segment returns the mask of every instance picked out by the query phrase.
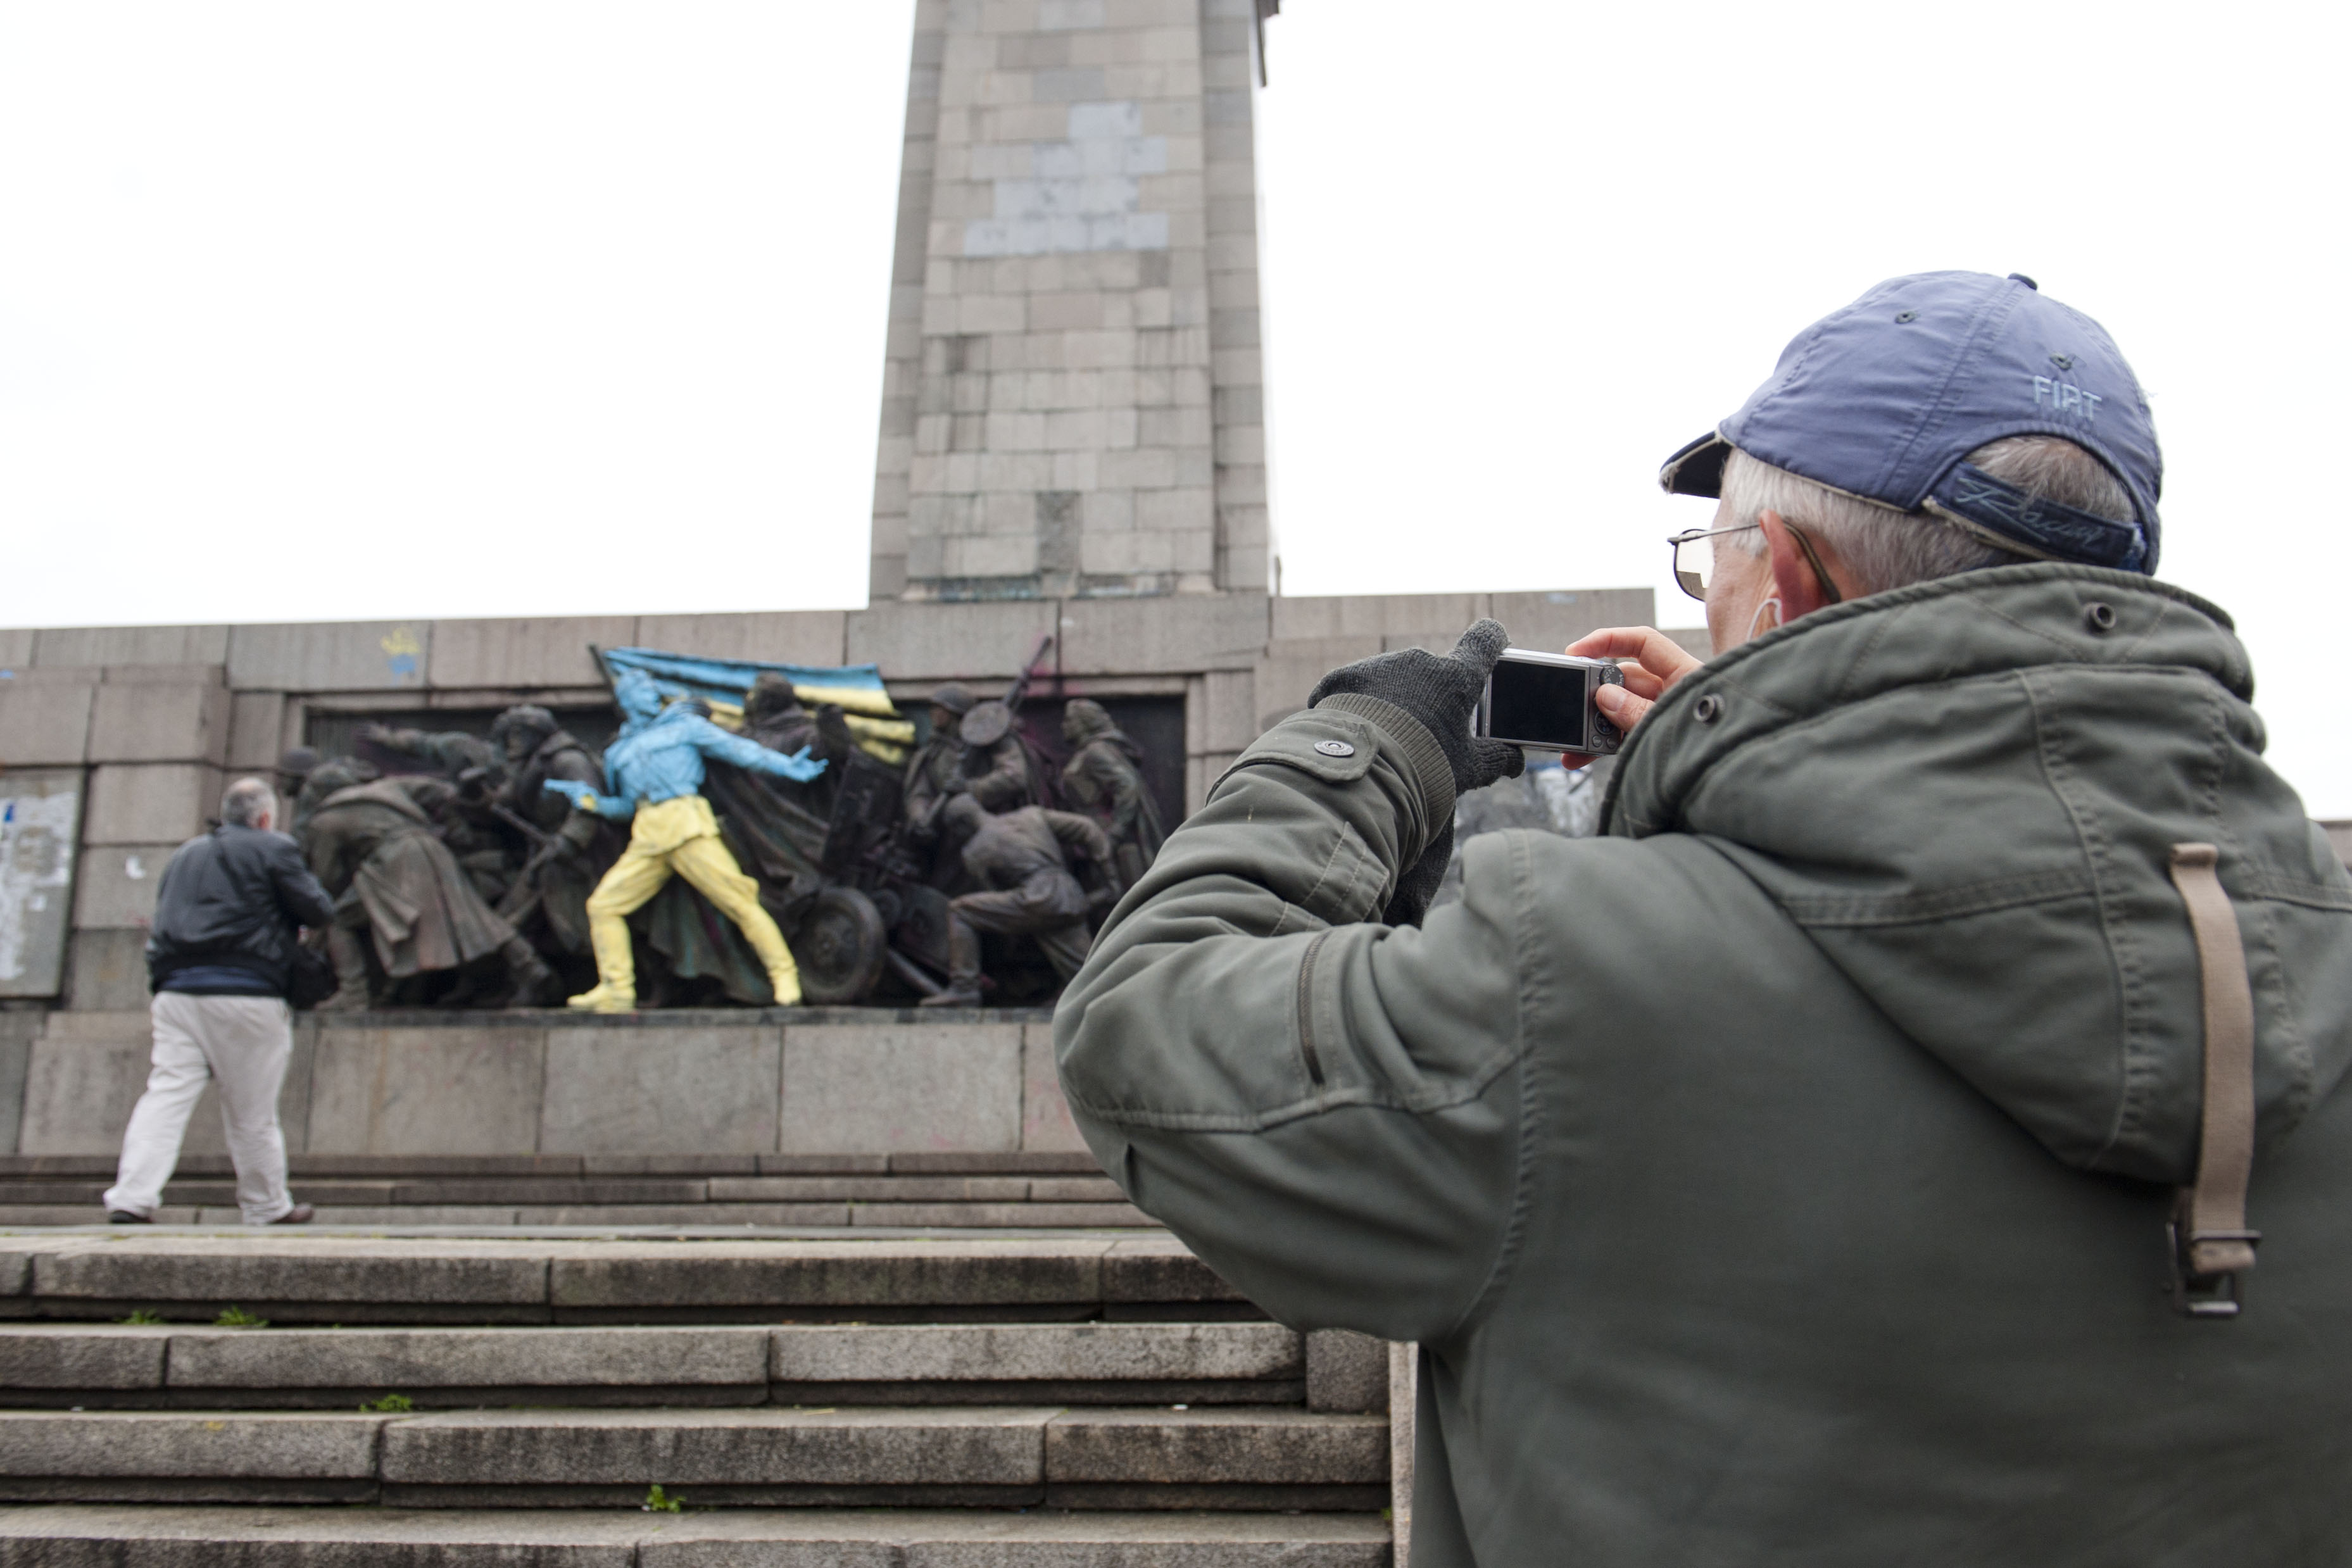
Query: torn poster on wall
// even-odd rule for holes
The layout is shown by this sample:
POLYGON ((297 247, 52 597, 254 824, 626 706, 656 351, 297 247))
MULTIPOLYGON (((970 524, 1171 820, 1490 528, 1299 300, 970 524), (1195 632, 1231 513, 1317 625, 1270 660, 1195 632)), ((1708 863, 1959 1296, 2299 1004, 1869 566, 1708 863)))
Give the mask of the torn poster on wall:
POLYGON ((56 996, 59 990, 70 908, 80 789, 79 770, 12 770, 0 777, 0 998, 39 998, 56 996))

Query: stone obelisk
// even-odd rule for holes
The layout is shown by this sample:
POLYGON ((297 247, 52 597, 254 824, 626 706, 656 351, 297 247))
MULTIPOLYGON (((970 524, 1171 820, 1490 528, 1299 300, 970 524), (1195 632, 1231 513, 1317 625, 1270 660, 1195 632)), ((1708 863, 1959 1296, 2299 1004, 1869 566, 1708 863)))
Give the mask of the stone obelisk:
POLYGON ((873 517, 871 597, 877 601, 1265 592, 1270 575, 1260 351, 1254 137, 1254 0, 919 0, 915 25, 873 517))

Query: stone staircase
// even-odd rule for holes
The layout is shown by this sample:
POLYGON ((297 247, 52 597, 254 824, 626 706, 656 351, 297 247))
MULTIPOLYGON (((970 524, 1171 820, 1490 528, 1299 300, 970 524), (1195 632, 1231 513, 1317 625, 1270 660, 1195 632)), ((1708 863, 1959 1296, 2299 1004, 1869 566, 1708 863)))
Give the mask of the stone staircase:
POLYGON ((159 1230, 0 1238, 0 1563, 160 1568, 167 1564, 628 1565, 632 1568, 848 1564, 879 1567, 1368 1568, 1391 1562, 1386 1347, 1353 1335, 1300 1335, 1270 1322, 1166 1235, 708 1239, 176 1234, 159 1230))
MULTIPOLYGON (((299 1153, 289 1157, 294 1197, 317 1206, 319 1224, 382 1227, 946 1228, 1091 1228, 1151 1226, 1084 1151, 992 1153, 432 1155, 299 1153)), ((99 1198, 115 1178, 112 1155, 0 1155, 0 1227, 87 1225, 103 1219, 99 1198)), ((233 1174, 225 1155, 184 1155, 156 1220, 170 1225, 236 1225, 233 1174)))

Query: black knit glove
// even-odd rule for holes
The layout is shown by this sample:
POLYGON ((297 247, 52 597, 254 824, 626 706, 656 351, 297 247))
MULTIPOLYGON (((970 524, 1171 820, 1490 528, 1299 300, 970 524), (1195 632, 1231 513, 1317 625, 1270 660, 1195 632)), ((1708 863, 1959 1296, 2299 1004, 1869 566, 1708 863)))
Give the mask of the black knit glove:
MULTIPOLYGON (((1465 631, 1450 655, 1441 657, 1417 648, 1380 654, 1327 674, 1309 695, 1309 707, 1343 694, 1367 697, 1393 706, 1419 722, 1440 747, 1452 774, 1452 798, 1524 772, 1524 757, 1517 746, 1472 736, 1472 721, 1487 677, 1509 641, 1506 630, 1493 619, 1482 619, 1465 631)), ((1453 850, 1453 798, 1429 800, 1435 829, 1421 857, 1402 875, 1383 916, 1389 925, 1419 925, 1442 880, 1453 850)))

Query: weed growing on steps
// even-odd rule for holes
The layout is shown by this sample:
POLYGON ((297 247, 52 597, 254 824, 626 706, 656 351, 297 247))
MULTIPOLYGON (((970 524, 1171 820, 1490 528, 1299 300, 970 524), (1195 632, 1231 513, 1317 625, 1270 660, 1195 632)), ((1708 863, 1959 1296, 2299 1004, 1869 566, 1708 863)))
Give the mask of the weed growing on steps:
POLYGON ((134 1309, 127 1317, 117 1321, 126 1326, 153 1326, 162 1324, 165 1321, 160 1313, 151 1309, 134 1309))
POLYGON ((359 1407, 362 1413, 408 1413, 415 1409, 414 1400, 403 1394, 393 1391, 373 1401, 362 1403, 359 1407))
POLYGON ((668 1494, 662 1486, 656 1483, 650 1487, 642 1511, 672 1513, 682 1513, 684 1506, 683 1496, 668 1494))
POLYGON ((215 1327, 236 1329, 262 1329, 269 1326, 269 1321, 247 1312, 239 1305, 231 1304, 215 1321, 215 1327))

